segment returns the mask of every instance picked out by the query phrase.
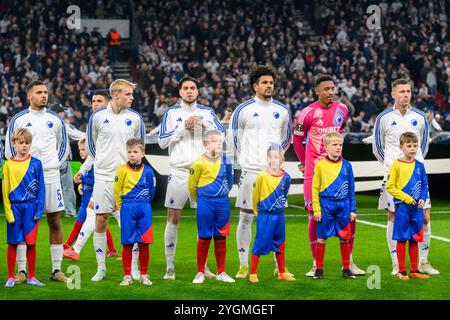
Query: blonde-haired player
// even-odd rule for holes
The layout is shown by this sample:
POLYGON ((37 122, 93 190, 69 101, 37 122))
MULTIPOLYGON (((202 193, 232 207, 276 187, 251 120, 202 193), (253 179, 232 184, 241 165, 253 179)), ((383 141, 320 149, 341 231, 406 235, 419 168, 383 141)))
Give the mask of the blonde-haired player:
POLYGON ((93 192, 94 210, 96 218, 94 237, 94 245, 98 266, 97 274, 90 280, 99 281, 104 279, 106 275, 105 255, 106 251, 106 230, 108 223, 109 214, 113 213, 116 209, 114 194, 114 184, 115 172, 123 163, 127 162, 127 156, 126 141, 131 138, 145 139, 145 129, 143 120, 139 113, 130 108, 133 101, 133 92, 136 86, 135 84, 123 79, 116 79, 109 87, 111 101, 107 106, 98 110, 90 116, 87 132, 87 143, 89 153, 94 157, 95 181, 93 192))

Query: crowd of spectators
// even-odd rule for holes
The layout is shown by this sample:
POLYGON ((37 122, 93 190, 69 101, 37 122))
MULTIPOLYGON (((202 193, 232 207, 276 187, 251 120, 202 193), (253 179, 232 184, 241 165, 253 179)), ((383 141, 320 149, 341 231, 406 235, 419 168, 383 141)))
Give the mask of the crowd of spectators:
MULTIPOLYGON (((30 81, 39 79, 45 82, 49 91, 49 103, 60 103, 71 108, 71 121, 78 128, 84 130, 90 115, 90 93, 97 88, 107 88, 113 80, 112 69, 104 36, 99 32, 99 28, 94 28, 90 33, 85 29, 79 33, 67 27, 67 3, 63 1, 24 1, 19 5, 14 5, 14 1, 6 1, 0 8, 0 84, 1 88, 0 107, 0 134, 4 134, 5 127, 9 118, 16 113, 28 106, 25 89, 30 81)), ((80 4, 81 10, 103 17, 116 14, 117 6, 104 2, 99 1, 94 7, 89 7, 91 2, 80 4)))
MULTIPOLYGON (((138 110, 146 114, 150 129, 158 124, 163 112, 178 99, 177 81, 186 73, 198 79, 202 86, 200 90, 200 103, 210 105, 222 119, 228 107, 251 97, 248 74, 256 64, 270 65, 277 71, 276 98, 290 107, 293 116, 315 99, 312 86, 314 75, 321 73, 333 74, 336 83, 338 99, 349 107, 350 113, 347 130, 357 132, 371 132, 377 114, 393 103, 390 93, 390 82, 399 77, 409 77, 414 83, 414 105, 427 112, 435 130, 450 130, 450 40, 448 32, 449 5, 443 0, 437 2, 421 0, 404 2, 383 0, 379 5, 381 22, 380 30, 370 30, 367 25, 369 1, 313 1, 302 4, 287 0, 270 2, 259 0, 208 1, 202 0, 183 1, 143 0, 132 2, 133 10, 127 7, 128 1, 109 2, 100 0, 90 3, 89 11, 81 9, 92 17, 128 17, 136 22, 142 38, 137 57, 131 62, 135 67, 134 81, 138 84, 134 104, 138 110), (312 42, 304 27, 309 24, 319 40, 312 42), (303 15, 303 19, 296 15, 298 9, 303 15)), ((76 33, 65 26, 66 6, 62 1, 47 0, 43 2, 26 1, 20 6, 0 6, 0 133, 6 125, 9 117, 27 106, 24 88, 29 81, 39 78, 48 84, 51 102, 58 102, 73 109, 71 122, 82 131, 89 116, 89 98, 93 89, 107 88, 112 79, 111 65, 105 40, 98 31, 76 33)))

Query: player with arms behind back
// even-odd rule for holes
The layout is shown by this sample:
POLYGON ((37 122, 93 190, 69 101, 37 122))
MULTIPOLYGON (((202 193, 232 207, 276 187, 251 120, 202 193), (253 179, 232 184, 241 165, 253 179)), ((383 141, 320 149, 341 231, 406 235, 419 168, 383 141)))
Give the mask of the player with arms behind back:
MULTIPOLYGON (((318 75, 315 80, 314 87, 319 100, 303 109, 297 117, 294 129, 294 136, 293 143, 296 154, 300 162, 299 169, 303 172, 304 176, 303 188, 305 203, 305 208, 309 213, 309 217, 308 232, 312 257, 313 257, 313 268, 305 275, 313 277, 316 269, 316 257, 315 257, 317 238, 316 233, 316 222, 313 216, 312 193, 312 181, 316 162, 321 158, 326 157, 326 153, 323 141, 323 137, 330 132, 335 132, 342 133, 344 129, 348 115, 348 110, 346 106, 334 100, 335 86, 331 75, 318 75), (306 141, 306 147, 302 146, 304 141, 306 141)), ((357 267, 353 261, 351 256, 350 270, 356 275, 365 275, 365 272, 357 267)), ((356 230, 356 219, 351 222, 351 230, 350 247, 352 253, 354 237, 356 230)))
POLYGON ((100 109, 91 115, 88 126, 87 135, 88 152, 94 159, 94 173, 95 181, 92 195, 96 217, 94 237, 94 248, 98 264, 97 273, 92 277, 91 281, 102 281, 106 276, 106 266, 105 262, 107 239, 106 232, 110 214, 116 211, 114 192, 114 182, 116 171, 120 166, 128 160, 126 145, 127 139, 138 138, 144 140, 145 136, 144 122, 140 114, 130 108, 133 101, 133 92, 136 85, 126 80, 118 79, 111 83, 109 90, 112 100, 107 106, 100 109))

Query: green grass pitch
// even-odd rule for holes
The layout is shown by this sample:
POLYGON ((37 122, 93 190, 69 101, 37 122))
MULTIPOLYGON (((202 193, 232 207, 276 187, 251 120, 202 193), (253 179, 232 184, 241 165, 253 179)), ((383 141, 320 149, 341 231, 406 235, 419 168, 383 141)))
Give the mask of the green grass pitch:
MULTIPOLYGON (((343 280, 340 270, 341 263, 337 238, 330 239, 327 246, 324 266, 325 270, 325 279, 319 282, 304 276, 311 266, 311 259, 307 233, 307 218, 304 210, 298 208, 303 200, 298 195, 289 198, 290 205, 295 205, 286 210, 286 247, 286 262, 288 269, 296 275, 297 281, 289 283, 279 281, 273 276, 274 266, 273 255, 261 257, 259 268, 259 284, 252 284, 247 280, 237 280, 234 284, 220 283, 215 280, 207 279, 203 285, 195 285, 191 282, 196 273, 196 231, 195 212, 189 209, 185 211, 180 227, 176 258, 177 281, 162 281, 165 269, 164 245, 163 241, 166 211, 161 204, 154 204, 153 218, 154 243, 150 248, 150 277, 154 286, 146 287, 135 282, 129 287, 119 287, 123 275, 121 262, 115 258, 107 258, 107 277, 104 281, 95 283, 90 280, 96 270, 96 262, 91 239, 82 252, 80 261, 63 260, 63 271, 69 276, 68 268, 80 267, 80 289, 68 289, 65 284, 48 281, 51 267, 47 222, 44 219, 40 221, 37 251, 37 277, 47 285, 42 288, 32 287, 22 284, 10 289, 2 287, 7 278, 6 263, 6 221, 3 216, 0 221, 0 255, 2 263, 0 265, 0 299, 34 300, 39 299, 175 299, 185 300, 222 299, 236 300, 255 299, 271 300, 340 299, 360 300, 369 299, 450 299, 450 292, 447 287, 450 282, 450 243, 432 238, 429 258, 435 268, 441 271, 441 275, 433 276, 428 280, 416 280, 402 281, 390 275, 391 265, 386 242, 386 229, 359 223, 357 229, 354 253, 354 261, 365 270, 369 267, 380 270, 378 283, 376 272, 353 280, 343 280)), ((435 199, 433 203, 432 214, 432 235, 450 239, 450 201, 435 199)), ((358 219, 386 225, 386 215, 376 209, 377 195, 357 195, 357 202, 359 215, 358 219)), ((238 211, 233 208, 231 220, 231 234, 227 242, 228 247, 226 270, 233 277, 239 267, 235 235, 238 219, 238 211)), ((112 217, 110 227, 117 249, 121 252, 119 227, 112 217)), ((75 219, 63 218, 64 241, 66 239, 75 219)), ((215 271, 215 262, 212 243, 208 263, 209 267, 215 271)), ((255 233, 255 222, 253 228, 253 237, 255 233)))

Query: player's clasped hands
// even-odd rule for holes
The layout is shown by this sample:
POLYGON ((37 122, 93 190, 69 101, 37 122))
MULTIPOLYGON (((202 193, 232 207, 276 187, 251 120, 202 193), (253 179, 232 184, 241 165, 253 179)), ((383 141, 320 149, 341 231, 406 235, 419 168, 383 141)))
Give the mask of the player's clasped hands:
POLYGON ((82 176, 81 172, 78 172, 74 177, 73 179, 75 183, 75 184, 79 184, 83 181, 81 181, 81 176, 82 176))
POLYGON ((418 206, 418 208, 423 208, 425 204, 425 201, 421 199, 420 199, 417 204, 418 206))
POLYGON ((196 116, 192 116, 187 119, 186 118, 185 124, 185 128, 189 130, 194 130, 194 129, 199 127, 203 127, 202 119, 200 117, 196 116))

